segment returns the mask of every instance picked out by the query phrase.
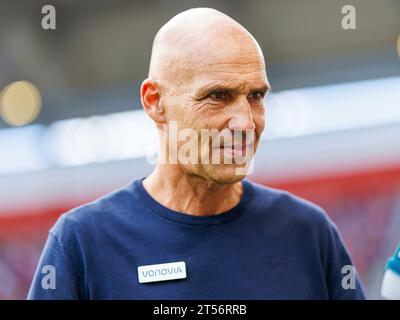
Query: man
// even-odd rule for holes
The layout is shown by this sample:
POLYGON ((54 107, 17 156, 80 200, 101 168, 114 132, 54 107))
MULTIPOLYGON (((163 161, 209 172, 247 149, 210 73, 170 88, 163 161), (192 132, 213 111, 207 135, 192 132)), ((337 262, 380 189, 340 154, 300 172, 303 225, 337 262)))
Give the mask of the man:
POLYGON ((252 153, 257 147, 264 125, 264 97, 270 87, 266 73, 264 60, 260 47, 246 29, 225 14, 212 9, 198 8, 180 13, 161 28, 154 40, 148 79, 143 82, 141 89, 141 99, 144 110, 154 122, 160 135, 160 160, 152 174, 93 202, 74 209, 62 216, 51 230, 28 296, 31 299, 364 299, 360 281, 354 273, 353 285, 347 286, 341 269, 352 265, 351 259, 334 225, 322 209, 289 193, 255 184, 245 179, 252 153), (199 152, 186 162, 177 156, 184 145, 184 141, 170 142, 171 123, 180 132, 189 128, 199 152), (204 131, 217 130, 223 137, 222 132, 244 133, 222 143, 199 138, 204 131), (55 270, 54 283, 50 283, 50 270, 55 270), (221 157, 219 162, 212 161, 215 154, 221 157), (246 162, 232 161, 241 156, 246 162), (50 268, 48 273, 42 273, 43 267, 50 268))

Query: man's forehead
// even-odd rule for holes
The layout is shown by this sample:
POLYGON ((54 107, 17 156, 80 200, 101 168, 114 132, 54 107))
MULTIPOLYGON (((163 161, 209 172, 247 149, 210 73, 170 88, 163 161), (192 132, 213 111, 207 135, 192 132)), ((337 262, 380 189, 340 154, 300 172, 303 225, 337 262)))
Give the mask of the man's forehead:
POLYGON ((266 72, 264 63, 261 57, 254 55, 230 55, 222 57, 218 56, 209 57, 195 64, 191 65, 193 79, 201 85, 223 84, 233 86, 241 85, 244 82, 251 84, 259 85, 267 82, 266 72))
POLYGON ((234 54, 227 55, 209 56, 202 58, 194 58, 191 63, 187 64, 189 74, 195 78, 207 80, 217 79, 229 81, 238 77, 243 78, 255 79, 266 78, 265 64, 262 58, 256 54, 240 54, 242 55, 234 54))

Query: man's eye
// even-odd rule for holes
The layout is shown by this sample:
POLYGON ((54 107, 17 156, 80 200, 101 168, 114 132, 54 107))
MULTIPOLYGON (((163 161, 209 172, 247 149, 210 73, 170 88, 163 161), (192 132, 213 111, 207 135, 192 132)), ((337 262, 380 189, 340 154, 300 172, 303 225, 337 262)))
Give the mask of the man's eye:
POLYGON ((249 99, 254 100, 262 100, 264 98, 265 94, 262 92, 254 92, 249 95, 249 99))
POLYGON ((209 95, 209 97, 210 97, 216 100, 227 100, 229 97, 228 93, 223 91, 217 91, 219 92, 215 92, 209 95))

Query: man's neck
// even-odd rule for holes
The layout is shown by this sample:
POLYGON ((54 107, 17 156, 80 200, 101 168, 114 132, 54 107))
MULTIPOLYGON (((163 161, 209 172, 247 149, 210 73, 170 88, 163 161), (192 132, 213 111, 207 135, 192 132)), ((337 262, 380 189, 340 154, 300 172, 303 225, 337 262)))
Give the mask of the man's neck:
POLYGON ((238 204, 242 194, 242 182, 230 184, 221 184, 193 175, 185 175, 174 168, 167 166, 159 166, 143 181, 143 185, 147 192, 158 202, 169 209, 191 215, 200 216, 210 216, 225 212, 238 204))

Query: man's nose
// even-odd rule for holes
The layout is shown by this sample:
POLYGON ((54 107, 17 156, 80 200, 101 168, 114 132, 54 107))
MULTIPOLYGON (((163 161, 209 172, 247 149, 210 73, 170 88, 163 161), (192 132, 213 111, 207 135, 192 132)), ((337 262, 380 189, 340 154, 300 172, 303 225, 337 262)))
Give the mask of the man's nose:
POLYGON ((247 98, 239 100, 230 111, 232 112, 231 117, 228 123, 228 128, 231 130, 255 130, 255 124, 253 120, 252 110, 247 98))

